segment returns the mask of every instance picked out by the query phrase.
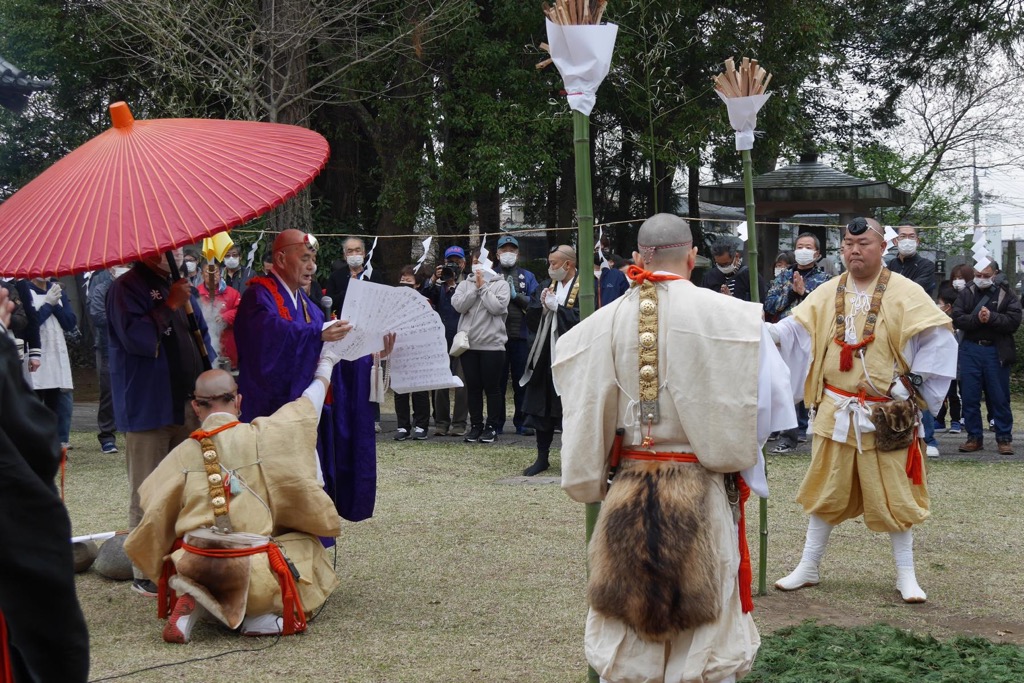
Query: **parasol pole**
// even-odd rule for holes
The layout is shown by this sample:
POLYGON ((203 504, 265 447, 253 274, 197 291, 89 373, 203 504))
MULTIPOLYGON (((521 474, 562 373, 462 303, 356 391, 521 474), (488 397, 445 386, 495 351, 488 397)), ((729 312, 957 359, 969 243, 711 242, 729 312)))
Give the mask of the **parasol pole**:
MULTIPOLYGON (((732 57, 724 61, 725 71, 714 78, 716 92, 727 106, 730 124, 735 132, 736 147, 741 153, 746 213, 746 259, 749 271, 751 303, 759 303, 759 275, 757 266, 758 252, 751 152, 753 145, 757 113, 769 97, 765 92, 772 77, 754 60, 743 58, 738 69, 732 57)), ((767 540, 768 536, 767 499, 759 498, 759 538, 758 595, 766 595, 767 540)))
MULTIPOLYGON (((185 302, 185 310, 188 321, 190 331, 200 353, 203 370, 211 370, 212 366, 202 334, 199 328, 197 319, 191 303, 191 297, 185 302)), ((167 251, 165 254, 170 271, 171 280, 172 284, 181 279, 181 274, 171 251, 167 251)))

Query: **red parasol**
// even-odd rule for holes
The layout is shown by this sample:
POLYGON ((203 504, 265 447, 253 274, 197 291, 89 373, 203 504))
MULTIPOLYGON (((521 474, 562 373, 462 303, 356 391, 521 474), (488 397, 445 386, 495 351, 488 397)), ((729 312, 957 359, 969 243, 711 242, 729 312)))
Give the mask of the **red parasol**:
POLYGON ((65 275, 116 265, 197 241, 241 224, 267 212, 300 192, 325 165, 329 151, 327 141, 314 131, 296 126, 258 122, 196 119, 135 120, 124 102, 110 105, 113 127, 70 153, 0 205, 0 274, 17 277, 39 277, 65 275))

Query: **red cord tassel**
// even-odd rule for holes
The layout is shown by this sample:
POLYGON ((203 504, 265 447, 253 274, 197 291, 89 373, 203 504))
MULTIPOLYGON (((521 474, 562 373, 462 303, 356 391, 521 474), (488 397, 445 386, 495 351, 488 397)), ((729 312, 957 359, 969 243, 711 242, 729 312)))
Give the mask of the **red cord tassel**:
POLYGON ((8 632, 5 619, 0 611, 0 683, 14 683, 13 671, 13 667, 8 647, 8 632))
POLYGON ((860 342, 856 344, 849 344, 838 338, 834 339, 835 343, 841 346, 840 365, 840 371, 845 372, 850 371, 853 367, 853 353, 865 347, 875 339, 874 334, 868 336, 860 342))
POLYGON ((750 489, 741 476, 737 475, 737 482, 740 494, 739 504, 740 516, 738 527, 738 535, 740 559, 738 574, 739 591, 742 609, 744 613, 752 612, 754 608, 752 597, 752 571, 749 548, 746 535, 745 516, 745 505, 750 495, 750 489))
POLYGON ((915 436, 908 449, 908 455, 906 465, 906 473, 914 485, 921 485, 923 482, 923 467, 922 456, 918 438, 915 436))

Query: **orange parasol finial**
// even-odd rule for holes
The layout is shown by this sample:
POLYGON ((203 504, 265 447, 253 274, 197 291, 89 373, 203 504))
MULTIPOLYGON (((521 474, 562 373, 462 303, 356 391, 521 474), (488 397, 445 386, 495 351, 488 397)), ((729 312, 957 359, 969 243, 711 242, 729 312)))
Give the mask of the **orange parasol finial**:
POLYGON ((111 118, 114 128, 121 129, 130 128, 135 120, 127 104, 123 101, 119 101, 111 104, 109 108, 111 118))

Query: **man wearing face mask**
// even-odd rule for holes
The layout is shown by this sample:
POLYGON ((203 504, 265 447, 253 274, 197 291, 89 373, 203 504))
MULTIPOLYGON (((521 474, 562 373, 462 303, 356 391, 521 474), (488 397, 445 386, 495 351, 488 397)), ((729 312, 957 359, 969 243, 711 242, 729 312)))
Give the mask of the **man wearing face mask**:
MULTIPOLYGON (((452 298, 459 284, 463 279, 466 262, 463 248, 453 244, 444 251, 445 262, 437 266, 431 278, 423 283, 421 291, 431 302, 445 326, 446 341, 450 349, 457 331, 461 314, 452 306, 452 298)), ((464 386, 453 390, 445 389, 437 390, 434 397, 434 408, 435 436, 465 436, 468 413, 467 394, 464 386), (451 400, 450 391, 454 391, 454 405, 451 400)), ((459 357, 450 357, 450 367, 452 374, 465 381, 459 357)))
POLYGON ((536 431, 537 453, 535 462, 523 471, 524 476, 534 476, 549 469, 549 453, 555 430, 561 428, 562 408, 560 399, 554 388, 551 369, 557 339, 576 325, 580 319, 578 295, 579 287, 575 250, 570 245, 560 245, 552 249, 548 257, 548 279, 541 283, 531 299, 527 314, 527 323, 533 336, 533 340, 527 362, 527 366, 521 381, 526 389, 523 407, 526 418, 525 425, 536 431))
POLYGON ((106 296, 113 281, 130 270, 127 266, 117 266, 94 272, 89 279, 87 297, 87 311, 94 329, 96 367, 99 381, 100 395, 97 417, 98 437, 102 452, 108 454, 118 454, 116 442, 116 427, 114 417, 113 399, 110 384, 109 353, 109 343, 107 327, 106 296))
MULTIPOLYGON (((819 239, 813 233, 805 232, 797 237, 794 253, 795 267, 784 269, 774 280, 764 300, 763 308, 766 316, 775 316, 778 321, 789 316, 794 308, 808 297, 811 292, 830 278, 817 264, 821 256, 819 239)), ((777 454, 791 453, 796 449, 798 443, 806 441, 806 433, 808 425, 808 413, 802 401, 797 406, 798 426, 780 434, 779 444, 771 451, 777 454)))
MULTIPOLYGON (((727 236, 719 239, 712 247, 712 254, 715 266, 705 274, 701 286, 746 301, 750 301, 750 276, 747 266, 742 265, 738 242, 735 238, 727 236)), ((767 293, 767 286, 759 273, 758 277, 759 287, 759 300, 764 301, 767 293)))
MULTIPOLYGON (((538 285, 536 278, 532 272, 518 266, 519 250, 518 240, 509 234, 498 238, 497 247, 499 266, 499 274, 507 283, 511 294, 506 321, 507 340, 506 344, 505 363, 500 387, 501 396, 505 397, 510 374, 513 388, 514 404, 513 424, 517 434, 533 435, 533 431, 523 426, 524 418, 522 407, 525 391, 519 382, 524 372, 529 351, 529 332, 526 324, 525 315, 530 299, 538 285)), ((498 434, 503 432, 505 418, 504 413, 498 423, 498 434)))
MULTIPOLYGON (((142 518, 138 488, 171 450, 200 425, 188 398, 196 379, 203 370, 202 360, 185 314, 185 305, 190 299, 210 359, 215 356, 197 296, 187 278, 171 282, 169 266, 163 252, 143 259, 111 284, 105 300, 109 346, 109 362, 116 428, 124 433, 130 497, 128 528, 133 530, 142 518)), ((156 596, 156 587, 136 568, 133 590, 147 596, 156 596)), ((183 256, 180 247, 172 253, 179 267, 183 256)))
POLYGON ((934 262, 917 254, 919 246, 919 238, 916 226, 907 224, 897 227, 898 236, 892 240, 893 245, 897 247, 897 256, 888 261, 887 266, 892 272, 901 274, 905 277, 912 280, 921 286, 929 296, 933 296, 936 288, 936 281, 935 276, 936 270, 934 262))
POLYGON ((959 377, 964 425, 968 438, 958 449, 962 452, 974 452, 982 449, 984 433, 981 412, 981 394, 984 390, 994 420, 998 453, 1002 455, 1013 455, 1012 438, 1013 415, 1010 406, 1010 370, 1016 359, 1014 333, 1020 325, 1022 317, 1020 300, 1004 280, 993 282, 999 269, 990 261, 980 269, 976 267, 973 282, 961 290, 953 306, 953 324, 963 335, 959 353, 959 377))
POLYGON ((221 273, 222 278, 226 286, 230 287, 236 290, 240 295, 244 294, 248 282, 255 274, 252 269, 247 266, 243 266, 241 262, 240 249, 237 245, 232 245, 225 254, 223 262, 224 267, 221 273))
POLYGON ((343 244, 344 255, 347 266, 333 272, 329 277, 325 288, 327 296, 332 298, 332 313, 340 316, 349 283, 353 278, 381 284, 387 284, 383 273, 379 268, 374 268, 368 272, 366 266, 366 245, 363 239, 358 237, 348 237, 343 244))

